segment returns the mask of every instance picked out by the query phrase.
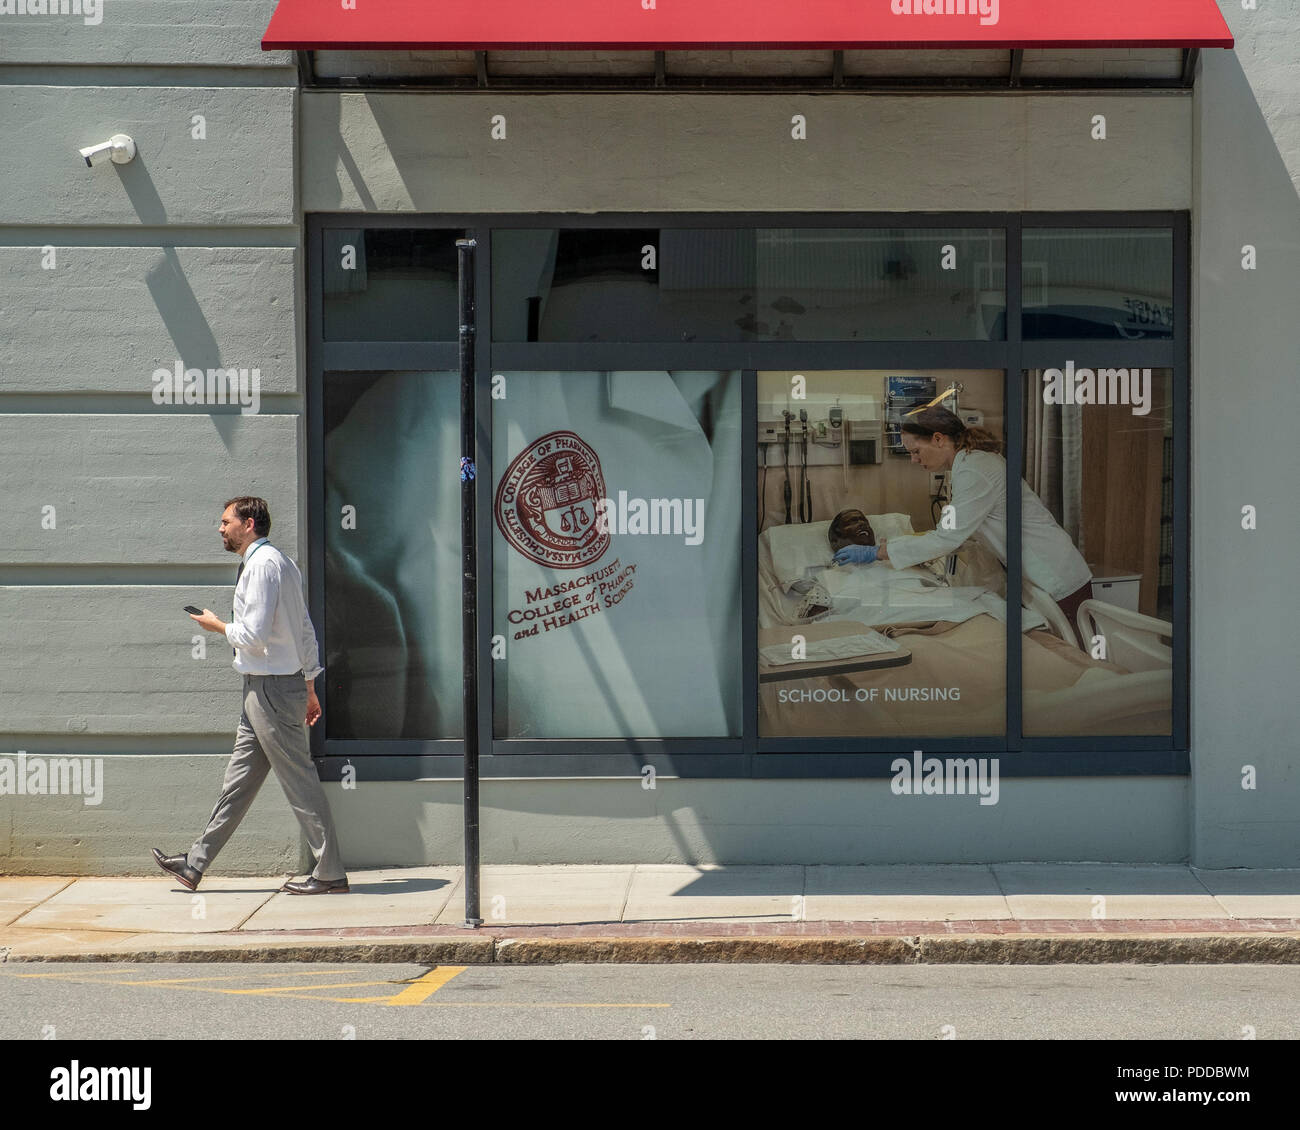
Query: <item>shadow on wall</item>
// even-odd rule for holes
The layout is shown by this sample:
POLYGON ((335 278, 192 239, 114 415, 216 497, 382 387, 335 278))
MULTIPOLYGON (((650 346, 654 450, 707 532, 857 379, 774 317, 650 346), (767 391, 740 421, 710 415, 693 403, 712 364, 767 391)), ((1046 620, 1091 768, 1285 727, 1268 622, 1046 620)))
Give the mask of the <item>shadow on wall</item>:
MULTIPOLYGON (((303 151, 307 156, 303 163, 303 175, 313 176, 311 195, 316 210, 356 211, 357 207, 344 191, 344 181, 350 184, 361 211, 371 213, 381 210, 365 181, 364 176, 342 133, 341 113, 344 97, 340 94, 332 92, 320 97, 309 96, 299 120, 307 132, 303 151), (334 162, 332 170, 316 169, 312 157, 318 153, 323 160, 332 155, 334 162)), ((370 99, 365 97, 366 104, 370 107, 370 99)))
POLYGON ((123 188, 143 225, 154 226, 164 226, 169 222, 166 208, 152 181, 145 153, 137 141, 136 157, 129 164, 112 166, 122 182, 123 188))
POLYGON ((1239 281, 1233 272, 1241 268, 1241 246, 1249 241, 1252 226, 1269 239, 1273 256, 1260 255, 1260 275, 1278 274, 1288 287, 1273 293, 1295 297, 1295 274, 1280 252, 1300 253, 1300 109, 1284 96, 1262 89, 1257 96, 1235 50, 1204 53, 1198 84, 1201 99, 1200 146, 1201 210, 1210 215, 1217 209, 1242 217, 1242 224, 1213 228, 1203 226, 1198 234, 1203 248, 1200 282, 1219 285, 1239 281), (1279 149, 1279 137, 1295 141, 1287 155, 1279 149))
MULTIPOLYGON (((174 246, 163 246, 162 259, 146 272, 145 281, 183 367, 205 370, 221 367, 221 348, 186 276, 174 246)), ((152 181, 144 153, 138 148, 135 160, 124 166, 113 165, 142 225, 165 226, 168 222, 166 208, 152 181)), ((233 450, 235 429, 239 426, 234 416, 238 409, 212 412, 210 417, 227 450, 233 450)), ((158 358, 159 367, 170 367, 168 358, 158 358)))

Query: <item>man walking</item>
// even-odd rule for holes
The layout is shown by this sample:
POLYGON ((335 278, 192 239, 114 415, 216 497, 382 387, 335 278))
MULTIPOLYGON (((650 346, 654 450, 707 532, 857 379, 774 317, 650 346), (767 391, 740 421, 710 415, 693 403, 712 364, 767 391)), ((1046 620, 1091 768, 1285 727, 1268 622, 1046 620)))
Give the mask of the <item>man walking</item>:
POLYGON ((221 793, 206 828, 187 854, 167 856, 154 847, 156 862, 192 891, 249 809, 269 770, 273 769, 302 828, 317 863, 306 881, 285 883, 282 889, 294 894, 348 893, 349 889, 327 800, 310 755, 304 722, 313 726, 322 713, 313 683, 320 671, 316 636, 306 610, 301 575, 295 564, 267 541, 271 518, 265 500, 243 495, 226 502, 219 529, 226 549, 242 556, 235 586, 233 620, 227 625, 208 609, 190 618, 207 631, 223 633, 235 652, 233 667, 243 675, 243 710, 221 793))

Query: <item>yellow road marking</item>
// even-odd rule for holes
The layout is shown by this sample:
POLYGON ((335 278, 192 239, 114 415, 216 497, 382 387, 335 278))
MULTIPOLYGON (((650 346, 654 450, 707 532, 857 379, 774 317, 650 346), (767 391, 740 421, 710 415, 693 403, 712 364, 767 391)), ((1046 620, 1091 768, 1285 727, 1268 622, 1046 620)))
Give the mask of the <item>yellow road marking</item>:
POLYGON ((284 993, 290 993, 322 989, 367 987, 377 985, 390 985, 394 983, 390 980, 354 981, 328 984, 274 987, 243 989, 217 989, 211 990, 234 995, 266 995, 284 993))
MULTIPOLYGON (((445 1002, 436 1000, 423 1003, 417 1007, 427 1007, 472 1008, 476 1007, 523 1008, 615 1008, 619 1009, 666 1008, 672 1007, 671 1003, 655 1003, 641 1002, 625 1003, 538 1002, 445 1002)), ((312 996, 305 994, 295 994, 286 999, 311 999, 345 1003, 390 1003, 390 998, 384 997, 358 998, 345 998, 322 996, 312 996)))
MULTIPOLYGON (((283 995, 280 999, 311 999, 342 1003, 357 1003, 415 1005, 426 1007, 475 1008, 670 1008, 670 1003, 644 1002, 617 1003, 581 1002, 428 1001, 428 997, 469 967, 448 966, 435 968, 407 986, 395 996, 335 997, 315 994, 313 990, 345 987, 349 988, 394 984, 392 980, 313 985, 294 985, 245 989, 234 989, 193 983, 249 977, 283 977, 328 975, 319 970, 278 971, 270 972, 250 971, 246 974, 182 979, 95 981, 89 983, 107 985, 168 987, 179 990, 239 995, 283 995)), ((101 970, 83 970, 66 973, 4 973, 0 976, 32 978, 118 975, 133 971, 129 966, 125 969, 101 970)))
POLYGON ((420 1004, 445 984, 464 971, 466 967, 438 966, 418 979, 388 1001, 389 1005, 403 1006, 420 1004))
MULTIPOLYGON (((201 977, 143 981, 138 980, 119 982, 125 984, 161 984, 245 979, 258 977, 267 978, 332 975, 342 974, 343 970, 326 972, 318 969, 287 971, 270 971, 264 972, 251 970, 237 975, 214 975, 201 977)), ((84 976, 119 976, 138 971, 144 971, 140 965, 131 964, 123 968, 100 970, 80 970, 68 972, 36 973, 16 973, 3 975, 26 978, 54 978, 73 979, 84 976)))
POLYGON ((643 1002, 621 1003, 548 1002, 466 1002, 432 1001, 424 1007, 497 1007, 520 1008, 665 1008, 672 1007, 670 1003, 655 1003, 643 1002))
POLYGON ((142 980, 136 979, 115 983, 122 984, 151 985, 184 985, 192 983, 199 983, 234 980, 243 980, 259 977, 280 977, 341 975, 342 971, 303 970, 289 973, 248 973, 236 975, 217 975, 206 977, 198 977, 142 980))
MULTIPOLYGON (((164 987, 179 991, 188 991, 218 993, 232 995, 263 995, 309 991, 315 989, 346 987, 365 987, 375 985, 393 985, 393 981, 389 979, 380 981, 353 981, 334 984, 285 986, 247 989, 237 989, 187 983, 177 983, 165 980, 156 982, 136 980, 120 980, 116 981, 98 980, 86 983, 98 985, 164 987)), ((322 975, 317 971, 316 976, 322 975)))

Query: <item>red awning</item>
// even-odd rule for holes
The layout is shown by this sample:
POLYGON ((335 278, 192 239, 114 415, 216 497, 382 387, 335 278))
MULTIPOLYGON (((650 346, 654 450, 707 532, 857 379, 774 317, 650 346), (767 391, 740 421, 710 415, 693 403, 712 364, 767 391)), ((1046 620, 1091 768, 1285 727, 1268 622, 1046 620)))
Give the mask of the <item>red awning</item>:
POLYGON ((780 0, 552 0, 355 0, 355 7, 344 7, 344 0, 280 0, 262 42, 263 49, 683 50, 762 49, 994 48, 1231 48, 1234 40, 1215 0, 780 0))

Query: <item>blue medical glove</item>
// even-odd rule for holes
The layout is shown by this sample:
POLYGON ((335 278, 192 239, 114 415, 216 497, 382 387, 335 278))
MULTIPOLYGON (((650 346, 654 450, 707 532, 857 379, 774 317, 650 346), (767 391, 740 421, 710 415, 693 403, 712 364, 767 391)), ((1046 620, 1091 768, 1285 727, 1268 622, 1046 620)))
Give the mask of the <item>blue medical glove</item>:
POLYGON ((834 554, 835 563, 842 565, 852 563, 866 564, 875 562, 878 555, 878 548, 873 546, 867 546, 856 544, 852 544, 843 547, 834 554))

